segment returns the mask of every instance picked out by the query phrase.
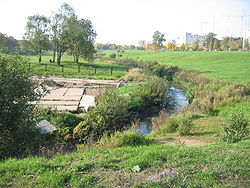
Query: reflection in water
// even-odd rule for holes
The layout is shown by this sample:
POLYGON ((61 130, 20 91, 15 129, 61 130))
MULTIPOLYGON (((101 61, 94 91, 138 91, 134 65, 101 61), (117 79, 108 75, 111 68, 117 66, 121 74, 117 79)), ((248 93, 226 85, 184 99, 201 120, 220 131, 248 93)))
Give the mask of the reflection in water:
MULTIPOLYGON (((183 108, 189 104, 187 97, 185 95, 185 91, 183 90, 177 89, 173 87, 171 87, 169 93, 170 91, 170 94, 173 98, 175 102, 174 103, 174 110, 170 112, 168 111, 166 111, 166 113, 171 114, 181 111, 183 108)), ((152 127, 150 122, 148 121, 141 121, 138 131, 143 135, 148 135, 152 131, 152 127)))

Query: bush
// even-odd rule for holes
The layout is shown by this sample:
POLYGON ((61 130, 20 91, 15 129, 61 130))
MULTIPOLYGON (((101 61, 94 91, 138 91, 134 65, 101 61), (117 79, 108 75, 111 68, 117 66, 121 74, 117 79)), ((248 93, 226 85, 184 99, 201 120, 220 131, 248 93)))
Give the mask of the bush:
POLYGON ((116 58, 116 54, 114 53, 113 53, 109 55, 109 58, 115 59, 116 58))
POLYGON ((192 120, 188 117, 183 117, 180 121, 179 128, 178 126, 178 131, 181 136, 185 136, 189 135, 192 128, 192 120))
POLYGON ((134 100, 138 100, 140 101, 142 106, 140 106, 142 109, 146 107, 147 106, 152 106, 157 105, 155 106, 160 106, 164 107, 168 101, 169 99, 168 93, 167 92, 170 86, 166 80, 155 76, 151 76, 153 77, 149 77, 145 83, 136 91, 134 93, 132 97, 134 100))
POLYGON ((166 122, 164 128, 164 132, 168 133, 172 133, 176 132, 178 127, 179 127, 180 121, 180 116, 176 115, 173 115, 169 117, 166 122))
POLYGON ((112 133, 123 129, 129 124, 131 116, 131 105, 130 98, 125 96, 120 96, 113 91, 108 91, 97 98, 97 106, 93 110, 88 112, 85 118, 85 120, 80 123, 74 130, 74 137, 80 141, 80 142, 95 141, 101 138, 104 133, 108 135, 112 133))
POLYGON ((139 82, 144 81, 146 80, 147 76, 146 74, 142 72, 142 69, 138 68, 133 68, 128 70, 130 71, 126 74, 128 75, 125 75, 124 79, 128 81, 135 81, 139 82))
POLYGON ((112 136, 104 136, 99 140, 98 144, 103 147, 115 147, 130 146, 147 145, 153 142, 151 141, 153 140, 146 139, 145 136, 142 135, 134 131, 130 130, 129 131, 119 132, 114 133, 112 136))
POLYGON ((31 151, 34 149, 36 136, 34 135, 38 135, 37 131, 34 127, 33 114, 34 105, 31 104, 31 102, 38 100, 41 94, 37 92, 42 90, 40 88, 38 91, 38 83, 32 82, 29 78, 29 74, 28 67, 25 60, 21 56, 15 55, 0 55, 0 120, 0 125, 1 129, 0 138, 0 158, 12 156, 16 154, 17 152, 24 153, 28 150, 31 151), (24 134, 19 134, 23 132, 24 134))
POLYGON ((233 143, 246 139, 249 133, 249 131, 247 127, 248 126, 248 122, 244 117, 244 113, 241 111, 234 113, 231 114, 224 125, 224 129, 222 135, 222 139, 226 142, 233 143))

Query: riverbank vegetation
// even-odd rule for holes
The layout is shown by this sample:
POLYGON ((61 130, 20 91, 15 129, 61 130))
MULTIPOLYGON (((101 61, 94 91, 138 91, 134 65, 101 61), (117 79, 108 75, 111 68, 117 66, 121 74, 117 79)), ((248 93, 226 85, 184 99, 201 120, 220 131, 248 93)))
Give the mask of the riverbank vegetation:
MULTIPOLYGON (((45 135, 37 146, 42 147, 43 151, 29 154, 35 156, 27 157, 23 159, 7 158, 1 161, 0 174, 0 185, 16 187, 25 186, 63 187, 67 186, 78 187, 115 187, 119 186, 128 187, 227 187, 246 186, 249 180, 249 141, 248 137, 249 119, 248 115, 250 90, 249 85, 244 80, 241 84, 215 80, 193 71, 187 71, 174 67, 167 67, 154 61, 146 62, 131 60, 110 60, 110 62, 130 67, 128 74, 123 77, 125 81, 132 82, 133 86, 125 86, 117 89, 113 88, 96 98, 97 105, 85 114, 75 115, 55 112, 38 108, 34 115, 34 119, 46 119, 56 125, 59 131, 52 134, 45 135), (168 92, 171 84, 187 91, 186 94, 191 104, 178 114, 169 117, 165 115, 152 117, 153 131, 148 137, 134 132, 134 128, 143 113, 148 110, 168 108, 173 104, 168 92), (197 147, 187 147, 181 141, 175 146, 166 145, 167 142, 177 138, 192 139, 196 142, 205 141, 213 144, 197 147), (230 114, 235 114, 234 111, 240 111, 241 115, 230 115, 231 119, 226 120, 230 114), (236 135, 234 125, 237 125, 236 135), (73 153, 65 154, 74 151, 73 153)), ((34 149, 26 147, 27 150, 34 149)))

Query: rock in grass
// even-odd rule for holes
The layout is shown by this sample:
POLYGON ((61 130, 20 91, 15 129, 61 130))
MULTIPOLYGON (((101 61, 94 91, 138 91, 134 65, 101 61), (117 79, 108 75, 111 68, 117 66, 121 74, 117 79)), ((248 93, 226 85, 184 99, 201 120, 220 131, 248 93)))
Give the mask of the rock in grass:
POLYGON ((55 131, 56 129, 56 127, 46 120, 43 120, 39 122, 35 125, 39 128, 40 128, 40 132, 43 134, 44 134, 55 131))
POLYGON ((141 168, 140 169, 139 165, 137 165, 133 167, 132 170, 134 172, 140 172, 141 168))

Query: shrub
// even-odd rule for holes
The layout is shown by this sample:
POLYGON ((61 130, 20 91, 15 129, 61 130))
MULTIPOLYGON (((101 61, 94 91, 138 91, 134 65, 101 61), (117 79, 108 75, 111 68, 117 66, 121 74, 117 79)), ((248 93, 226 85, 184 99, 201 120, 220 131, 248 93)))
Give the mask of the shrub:
POLYGON ((181 136, 185 136, 189 135, 192 128, 192 122, 190 118, 188 117, 183 117, 180 121, 178 129, 178 131, 181 136))
POLYGON ((0 158, 5 157, 11 156, 15 155, 17 151, 24 152, 28 150, 32 151, 34 148, 37 131, 34 127, 35 122, 32 119, 34 106, 30 102, 38 100, 41 94, 38 89, 38 83, 33 82, 29 79, 29 74, 28 67, 25 60, 21 56, 15 55, 0 55, 0 121, 0 125, 1 129, 0 138, 0 158), (21 132, 25 132, 25 134, 20 134, 21 132))
POLYGON ((157 105, 165 106, 164 102, 168 102, 169 97, 167 91, 169 88, 170 87, 167 81, 164 79, 154 76, 150 77, 149 77, 145 83, 135 92, 133 96, 136 98, 140 98, 142 102, 148 106, 157 105))
POLYGON ((164 132, 168 133, 172 133, 176 132, 178 127, 179 127, 180 121, 180 116, 176 115, 173 115, 169 117, 166 122, 164 128, 164 132))
POLYGON ((114 53, 113 53, 109 55, 109 58, 115 59, 116 58, 116 54, 114 53))
POLYGON ((58 113, 53 115, 52 115, 47 118, 49 122, 50 121, 53 124, 59 128, 67 128, 74 129, 82 120, 83 122, 83 118, 81 118, 73 114, 67 113, 58 113))
POLYGON ((231 114, 224 125, 224 129, 222 135, 222 139, 226 142, 233 143, 246 139, 249 133, 249 131, 247 127, 248 126, 248 122, 244 117, 244 113, 241 111, 234 113, 231 114))
POLYGON ((130 97, 120 96, 113 91, 108 91, 97 98, 97 106, 93 110, 88 112, 85 118, 85 120, 80 123, 74 130, 74 137, 81 142, 94 141, 98 140, 104 134, 108 135, 116 131, 121 130, 129 124, 131 115, 131 111, 130 110, 131 106, 130 97))
POLYGON ((146 139, 145 136, 142 135, 134 131, 130 130, 129 131, 119 132, 114 133, 112 136, 104 136, 99 140, 98 144, 103 147, 115 147, 130 146, 147 145, 153 142, 151 141, 153 140, 146 139))
POLYGON ((126 74, 128 75, 125 75, 124 79, 128 81, 135 81, 139 82, 144 81, 146 80, 147 76, 146 74, 142 72, 142 69, 138 68, 133 68, 128 70, 130 71, 126 74))

